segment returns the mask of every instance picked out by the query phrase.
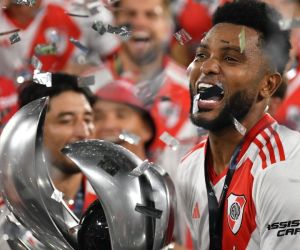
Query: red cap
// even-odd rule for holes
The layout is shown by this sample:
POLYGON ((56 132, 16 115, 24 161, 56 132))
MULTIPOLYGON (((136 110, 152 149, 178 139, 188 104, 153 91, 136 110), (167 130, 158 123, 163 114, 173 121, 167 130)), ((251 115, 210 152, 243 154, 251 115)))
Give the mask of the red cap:
POLYGON ((137 92, 137 88, 130 82, 128 80, 120 79, 105 85, 97 91, 95 95, 101 99, 114 102, 126 104, 131 105, 140 109, 147 111, 142 101, 136 96, 137 92))
POLYGON ((196 41, 200 41, 203 37, 203 33, 207 32, 211 27, 212 25, 211 17, 208 8, 203 4, 195 2, 197 1, 191 0, 187 0, 185 6, 184 6, 182 11, 178 17, 178 19, 180 26, 190 34, 194 42, 196 41))
POLYGON ((13 82, 9 79, 0 76, 0 133, 4 126, 17 110, 18 108, 18 97, 16 89, 13 82))

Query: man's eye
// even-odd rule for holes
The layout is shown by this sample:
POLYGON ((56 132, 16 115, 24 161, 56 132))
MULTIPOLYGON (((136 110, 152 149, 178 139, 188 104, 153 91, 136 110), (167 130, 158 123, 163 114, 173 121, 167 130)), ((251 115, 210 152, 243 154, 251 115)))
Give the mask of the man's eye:
POLYGON ((229 56, 225 56, 224 59, 225 61, 230 62, 236 62, 239 61, 235 58, 229 56))
POLYGON ((208 56, 204 53, 196 53, 195 59, 197 60, 198 58, 200 60, 208 58, 206 57, 208 56))
POLYGON ((62 124, 69 124, 73 121, 71 120, 60 120, 59 123, 62 124))

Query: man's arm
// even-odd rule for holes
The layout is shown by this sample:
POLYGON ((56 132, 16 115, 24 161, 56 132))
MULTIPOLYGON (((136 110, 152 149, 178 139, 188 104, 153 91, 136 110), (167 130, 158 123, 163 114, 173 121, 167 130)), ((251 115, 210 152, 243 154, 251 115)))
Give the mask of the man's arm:
POLYGON ((260 249, 275 249, 295 249, 300 247, 300 160, 298 159, 278 163, 268 167, 268 168, 257 175, 253 185, 253 198, 255 203, 257 216, 256 221, 260 236, 260 249))

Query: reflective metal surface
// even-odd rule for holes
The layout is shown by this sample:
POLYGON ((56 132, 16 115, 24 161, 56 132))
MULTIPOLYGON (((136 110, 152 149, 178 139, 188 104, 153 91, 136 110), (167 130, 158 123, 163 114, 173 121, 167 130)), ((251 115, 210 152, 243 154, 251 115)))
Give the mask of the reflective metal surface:
POLYGON ((34 101, 25 106, 16 113, 7 124, 2 133, 0 139, 0 178, 1 192, 9 209, 22 224, 33 233, 34 236, 47 246, 47 249, 65 250, 77 248, 76 235, 69 234, 68 229, 77 225, 78 220, 71 212, 63 202, 58 202, 50 198, 54 188, 48 174, 46 163, 42 151, 42 129, 46 112, 47 102, 47 98, 43 98, 34 101))
POLYGON ((113 250, 156 250, 161 248, 170 242, 173 229, 175 200, 174 187, 169 177, 160 167, 152 165, 145 170, 144 174, 138 177, 129 174, 131 171, 141 165, 144 162, 135 155, 121 146, 109 142, 98 140, 89 140, 70 144, 61 151, 75 162, 86 176, 97 194, 103 207, 108 222, 113 250))

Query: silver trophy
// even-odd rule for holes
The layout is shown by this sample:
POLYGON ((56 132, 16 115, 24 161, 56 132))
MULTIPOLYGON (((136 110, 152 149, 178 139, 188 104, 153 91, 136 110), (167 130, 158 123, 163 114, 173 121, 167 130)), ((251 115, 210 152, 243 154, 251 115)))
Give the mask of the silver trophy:
MULTIPOLYGON (((59 250, 76 249, 90 250, 94 249, 131 250, 158 250, 170 243, 173 230, 175 202, 175 194, 174 187, 169 177, 162 168, 146 161, 144 162, 131 152, 122 147, 109 142, 98 140, 83 141, 71 144, 63 149, 63 153, 75 162, 85 175, 97 194, 99 200, 95 201, 80 220, 75 216, 62 199, 54 199, 50 197, 57 192, 50 178, 42 147, 43 135, 42 131, 48 101, 46 97, 30 103, 18 111, 7 124, 0 137, 0 191, 9 210, 25 229, 30 231, 47 249, 59 250), (106 231, 105 236, 99 227, 102 222, 106 231)), ((7 239, 12 249, 20 249, 22 239, 17 235, 12 239, 7 239)), ((34 249, 24 245, 24 249, 34 249)))

